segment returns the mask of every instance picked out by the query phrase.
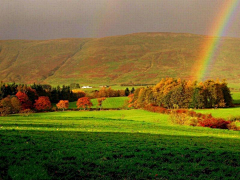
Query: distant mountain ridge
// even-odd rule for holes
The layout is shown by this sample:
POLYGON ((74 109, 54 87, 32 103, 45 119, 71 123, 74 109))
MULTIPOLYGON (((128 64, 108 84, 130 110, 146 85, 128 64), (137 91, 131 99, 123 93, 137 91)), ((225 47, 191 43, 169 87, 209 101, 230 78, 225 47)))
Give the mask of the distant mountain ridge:
MULTIPOLYGON (((203 44, 207 38, 214 38, 208 36, 189 34, 165 33, 136 33, 120 36, 116 36, 100 38, 80 38, 48 40, 4 40, 0 41, 0 80, 5 82, 28 83, 46 83, 55 85, 60 84, 69 84, 73 82, 83 84, 115 84, 126 83, 131 81, 135 83, 157 83, 161 78, 170 77, 179 77, 185 79, 189 79, 193 76, 191 73, 196 61, 201 57, 199 53, 203 44)), ((207 78, 218 79, 226 79, 230 83, 240 83, 240 38, 224 38, 218 55, 207 78)))

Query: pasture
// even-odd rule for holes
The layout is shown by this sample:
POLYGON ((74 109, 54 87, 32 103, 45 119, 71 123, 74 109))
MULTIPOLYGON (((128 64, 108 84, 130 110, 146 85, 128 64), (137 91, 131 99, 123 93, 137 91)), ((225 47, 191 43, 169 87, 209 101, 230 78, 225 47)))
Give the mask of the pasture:
MULTIPOLYGON (((128 97, 108 97, 110 98, 106 98, 106 100, 104 100, 102 104, 102 108, 110 109, 114 109, 123 108, 125 103, 128 99, 128 97)), ((91 101, 93 105, 91 108, 94 109, 99 108, 98 105, 97 99, 91 99, 91 101)), ((70 102, 69 105, 69 109, 77 109, 76 102, 76 101, 74 102, 70 102)))
POLYGON ((0 118, 0 140, 1 145, 0 158, 0 177, 3 179, 240 179, 240 133, 235 131, 197 127, 175 125, 171 124, 167 115, 149 112, 142 110, 120 110, 118 111, 72 111, 31 114, 27 117, 19 115, 13 115, 0 118))
POLYGON ((195 110, 193 111, 199 112, 205 114, 212 114, 213 117, 224 118, 224 119, 228 119, 232 117, 240 117, 240 107, 235 107, 231 108, 226 108, 210 109, 201 109, 195 110))
POLYGON ((233 100, 233 103, 236 104, 240 104, 240 92, 231 92, 233 100))

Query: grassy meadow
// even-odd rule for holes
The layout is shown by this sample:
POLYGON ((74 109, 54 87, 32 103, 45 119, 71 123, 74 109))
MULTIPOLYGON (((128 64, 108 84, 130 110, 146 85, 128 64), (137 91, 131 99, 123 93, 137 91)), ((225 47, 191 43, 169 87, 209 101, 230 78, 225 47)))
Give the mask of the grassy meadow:
POLYGON ((36 113, 29 116, 13 115, 6 117, 0 117, 0 136, 1 142, 0 161, 0 177, 3 179, 240 179, 240 133, 235 131, 197 127, 175 125, 171 124, 167 115, 149 112, 142 110, 119 110, 117 111, 73 111, 42 113, 36 113))
POLYGON ((233 100, 233 103, 236 104, 240 104, 240 92, 231 92, 233 100))
MULTIPOLYGON (((102 106, 103 110, 104 108, 109 109, 109 108, 112 109, 123 108, 123 107, 125 103, 127 99, 128 101, 128 97, 108 97, 110 98, 105 98, 107 99, 103 101, 102 106)), ((91 101, 93 105, 91 108, 94 109, 99 108, 98 105, 97 99, 91 99, 91 101)), ((78 102, 74 101, 76 102, 70 102, 69 105, 69 109, 77 109, 77 105, 75 104, 78 102)))

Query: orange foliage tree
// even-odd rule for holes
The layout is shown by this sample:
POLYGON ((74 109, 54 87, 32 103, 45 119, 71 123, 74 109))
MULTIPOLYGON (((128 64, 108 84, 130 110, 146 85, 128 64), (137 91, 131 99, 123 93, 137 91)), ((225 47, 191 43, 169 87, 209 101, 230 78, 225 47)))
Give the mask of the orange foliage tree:
POLYGON ((156 86, 150 87, 145 87, 139 88, 135 90, 134 95, 129 96, 130 99, 129 103, 131 104, 128 106, 132 106, 136 108, 143 107, 147 106, 151 104, 161 106, 169 109, 177 107, 180 108, 204 108, 223 107, 227 107, 232 106, 232 99, 230 91, 225 81, 221 82, 220 81, 206 80, 205 82, 189 81, 178 79, 171 78, 167 78, 161 80, 156 86))
POLYGON ((63 109, 63 112, 65 108, 66 110, 69 106, 69 101, 67 100, 60 100, 56 105, 58 109, 63 109))
POLYGON ((49 110, 51 107, 51 103, 49 99, 49 97, 45 96, 41 96, 36 100, 35 101, 34 105, 35 109, 37 109, 38 111, 49 110))
POLYGON ((87 107, 90 108, 91 108, 92 104, 93 105, 91 101, 90 102, 90 98, 86 97, 81 97, 83 98, 79 98, 76 105, 77 105, 77 108, 82 108, 86 109, 87 107))

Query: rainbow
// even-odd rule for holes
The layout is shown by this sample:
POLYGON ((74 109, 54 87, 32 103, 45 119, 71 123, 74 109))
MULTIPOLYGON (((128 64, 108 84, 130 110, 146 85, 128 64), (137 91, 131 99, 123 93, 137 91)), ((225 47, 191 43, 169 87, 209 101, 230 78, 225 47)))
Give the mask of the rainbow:
POLYGON ((225 0, 223 4, 216 19, 214 24, 213 24, 209 34, 213 34, 214 37, 212 37, 206 38, 206 40, 203 44, 202 50, 200 52, 200 59, 198 60, 193 73, 195 74, 194 77, 199 81, 203 81, 207 74, 211 69, 211 66, 214 65, 215 57, 217 56, 218 50, 221 45, 221 40, 223 36, 225 36, 227 31, 233 22, 234 16, 235 18, 234 14, 237 13, 237 8, 240 4, 240 0, 225 0))

